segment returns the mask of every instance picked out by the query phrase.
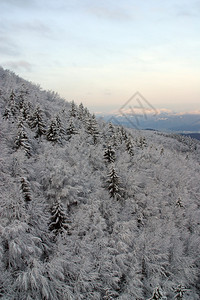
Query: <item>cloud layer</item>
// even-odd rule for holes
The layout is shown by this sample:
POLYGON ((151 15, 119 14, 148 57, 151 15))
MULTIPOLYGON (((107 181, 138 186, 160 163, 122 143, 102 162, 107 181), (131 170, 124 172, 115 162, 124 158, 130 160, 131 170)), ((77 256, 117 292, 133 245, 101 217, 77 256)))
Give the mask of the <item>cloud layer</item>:
POLYGON ((29 80, 38 82, 45 88, 55 90, 68 99, 74 99, 78 102, 85 100, 85 104, 95 110, 103 107, 108 110, 118 107, 136 91, 141 91, 152 103, 156 107, 166 107, 172 110, 198 110, 200 89, 200 54, 199 34, 200 24, 200 7, 199 2, 193 0, 145 1, 85 0, 56 0, 0 0, 0 65, 18 72, 29 80), (188 104, 189 97, 193 100, 188 104))

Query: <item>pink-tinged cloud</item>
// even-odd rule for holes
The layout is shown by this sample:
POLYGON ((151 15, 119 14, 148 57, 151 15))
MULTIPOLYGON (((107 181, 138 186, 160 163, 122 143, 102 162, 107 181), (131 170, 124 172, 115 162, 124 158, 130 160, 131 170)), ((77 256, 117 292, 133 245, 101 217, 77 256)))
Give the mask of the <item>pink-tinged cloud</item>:
MULTIPOLYGON (((173 114, 175 113, 171 110, 165 108, 157 109, 156 110, 149 107, 145 107, 141 108, 137 107, 130 107, 132 108, 123 109, 123 114, 130 115, 134 114, 137 115, 144 115, 144 113, 148 115, 157 115, 165 113, 168 114, 173 114)), ((121 114, 120 110, 114 110, 110 112, 107 114, 119 115, 121 114)))
POLYGON ((176 115, 183 115, 187 114, 196 115, 200 115, 200 110, 193 110, 195 111, 184 112, 176 113, 176 115))
POLYGON ((5 66, 14 70, 19 71, 24 71, 24 70, 28 72, 30 72, 32 69, 32 64, 29 63, 29 62, 22 60, 18 61, 8 61, 4 63, 5 66))
MULTIPOLYGON (((200 110, 196 110, 187 112, 177 112, 164 108, 160 108, 162 109, 156 109, 156 115, 160 115, 162 114, 178 116, 189 114, 192 115, 200 115, 200 110)), ((144 109, 140 108, 130 108, 126 110, 123 110, 123 114, 126 115, 144 115, 144 109)), ((96 115, 107 115, 120 116, 121 114, 118 108, 109 112, 96 112, 96 115)), ((145 114, 148 115, 155 115, 155 110, 149 108, 145 108, 145 114)))

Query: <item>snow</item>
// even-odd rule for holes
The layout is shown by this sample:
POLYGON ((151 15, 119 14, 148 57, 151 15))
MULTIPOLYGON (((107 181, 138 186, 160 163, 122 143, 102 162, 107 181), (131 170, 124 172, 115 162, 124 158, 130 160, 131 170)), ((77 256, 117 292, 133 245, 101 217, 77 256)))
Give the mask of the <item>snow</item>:
POLYGON ((158 288, 162 291, 163 299, 172 299, 181 295, 182 299, 200 299, 199 275, 200 231, 200 187, 199 183, 200 173, 200 143, 187 137, 182 137, 155 132, 126 129, 99 121, 82 106, 65 101, 53 92, 46 92, 37 86, 23 80, 13 73, 0 68, 0 176, 1 180, 0 217, 0 298, 20 300, 27 299, 86 299, 90 300, 105 299, 141 300, 154 299, 158 288), (51 127, 52 121, 58 120, 55 139, 49 141, 45 131, 37 138, 37 128, 30 125, 38 105, 42 113, 42 129, 51 127), (19 121, 24 124, 20 126, 26 133, 32 155, 27 155, 24 144, 16 149, 15 141, 19 136, 19 121), (67 223, 68 230, 53 231, 49 229, 54 213, 56 218, 63 217, 63 224, 67 223), (114 158, 109 163, 105 158, 105 152, 111 147, 114 158), (111 184, 115 186, 115 190, 120 193, 120 200, 110 194, 111 184), (21 178, 26 178, 27 191, 21 187, 21 178), (69 139, 67 132, 72 123, 75 134, 71 134, 69 139), (29 112, 25 117, 21 104, 29 108, 29 112), (111 169, 116 173, 115 182, 111 182, 111 169), (59 210, 52 211, 52 206, 56 203, 60 203, 59 210), (25 201, 25 191, 30 197, 30 201, 25 201), (14 91, 15 103, 10 97, 14 91), (57 132, 62 133, 57 141, 57 132), (8 108, 10 113, 3 115, 8 108))

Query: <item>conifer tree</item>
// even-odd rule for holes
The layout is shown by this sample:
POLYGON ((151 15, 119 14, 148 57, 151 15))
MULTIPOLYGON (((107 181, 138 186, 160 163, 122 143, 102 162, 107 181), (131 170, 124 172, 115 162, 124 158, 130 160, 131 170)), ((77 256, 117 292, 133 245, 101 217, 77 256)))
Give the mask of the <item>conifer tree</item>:
POLYGON ((84 108, 84 116, 87 117, 91 117, 91 115, 88 109, 86 108, 84 108))
POLYGON ((31 106, 30 102, 24 102, 23 106, 21 110, 21 115, 23 119, 23 120, 27 121, 28 125, 29 124, 30 118, 30 112, 31 106))
POLYGON ((11 114, 10 110, 7 106, 7 108, 5 108, 3 115, 3 119, 7 119, 6 120, 10 118, 11 114))
POLYGON ((121 127, 118 127, 117 130, 117 137, 119 141, 120 144, 122 144, 124 139, 122 132, 121 127))
POLYGON ((31 129, 35 129, 36 131, 36 133, 35 138, 39 138, 46 133, 46 126, 43 119, 43 114, 39 106, 38 106, 35 111, 31 119, 30 125, 31 129))
POLYGON ((176 200, 176 205, 175 206, 177 207, 184 208, 184 206, 180 198, 178 198, 177 202, 176 200))
POLYGON ((83 120, 84 116, 84 107, 82 103, 81 102, 78 108, 78 118, 81 120, 83 120))
POLYGON ((112 163, 114 162, 116 158, 115 155, 115 150, 110 146, 112 145, 108 145, 108 146, 104 154, 104 158, 108 163, 112 163))
POLYGON ((25 102, 27 102, 27 96, 29 93, 29 92, 25 85, 23 83, 18 94, 19 103, 18 101, 19 110, 21 110, 23 107, 25 102))
POLYGON ((107 132, 109 136, 113 136, 114 134, 115 133, 113 124, 110 122, 109 121, 108 127, 108 131, 107 132))
POLYGON ((108 190, 111 198, 118 200, 121 198, 122 190, 121 186, 120 188, 121 183, 120 182, 119 177, 114 167, 115 166, 112 166, 109 173, 107 177, 108 177, 107 182, 108 186, 108 190))
POLYGON ((52 120, 50 125, 46 132, 46 136, 47 140, 55 143, 58 142, 59 138, 59 136, 58 131, 59 131, 56 120, 52 120))
POLYGON ((15 117, 17 113, 18 107, 17 103, 16 102, 16 94, 12 91, 9 97, 9 99, 7 107, 6 107, 4 112, 3 114, 3 118, 8 119, 13 116, 15 117))
POLYGON ((17 106, 16 99, 16 93, 15 95, 14 91, 12 91, 9 99, 9 104, 11 111, 12 115, 15 116, 18 108, 17 106))
POLYGON ((20 181, 21 181, 21 191, 23 198, 26 203, 30 202, 32 200, 31 193, 30 185, 28 181, 25 177, 22 177, 20 181))
POLYGON ((184 299, 184 295, 187 290, 188 289, 184 289, 186 288, 181 285, 177 285, 179 286, 175 289, 175 294, 176 292, 175 298, 176 300, 180 300, 184 299))
POLYGON ((121 135, 123 140, 126 141, 128 137, 127 134, 126 129, 125 131, 124 127, 121 127, 121 135))
POLYGON ((69 139, 73 136, 72 135, 78 134, 77 133, 77 131, 72 120, 71 120, 69 124, 69 126, 66 130, 66 134, 68 135, 69 139))
POLYGON ((134 156, 133 145, 131 140, 129 136, 126 141, 126 146, 127 152, 131 155, 129 156, 134 156))
POLYGON ((58 130, 58 134, 61 140, 62 140, 62 139, 66 134, 66 130, 64 128, 61 120, 59 114, 57 114, 55 119, 57 126, 58 130))
POLYGON ((70 113, 70 117, 76 117, 77 115, 77 111, 76 106, 74 101, 71 102, 71 107, 69 113, 70 113))
POLYGON ((19 110, 22 110, 24 106, 25 101, 24 100, 23 94, 21 94, 20 93, 19 98, 18 104, 19 110))
POLYGON ((49 227, 50 231, 51 231, 57 235, 62 232, 64 231, 62 230, 68 230, 68 226, 66 222, 66 215, 62 204, 60 200, 57 200, 52 207, 51 211, 51 215, 49 227))
POLYGON ((146 147, 147 145, 145 137, 140 137, 138 144, 139 147, 142 148, 146 147))
POLYGON ((119 146, 119 142, 116 134, 114 133, 111 137, 110 139, 112 146, 117 147, 119 146))
POLYGON ((21 148, 25 150, 26 155, 29 157, 31 156, 31 145, 30 145, 28 137, 23 124, 22 120, 20 120, 18 127, 19 128, 18 131, 17 137, 15 139, 15 145, 16 149, 17 149, 21 148))
POLYGON ((96 144, 99 136, 99 132, 97 127, 97 123, 94 114, 92 117, 88 119, 87 124, 87 133, 91 135, 92 135, 94 144, 96 144))

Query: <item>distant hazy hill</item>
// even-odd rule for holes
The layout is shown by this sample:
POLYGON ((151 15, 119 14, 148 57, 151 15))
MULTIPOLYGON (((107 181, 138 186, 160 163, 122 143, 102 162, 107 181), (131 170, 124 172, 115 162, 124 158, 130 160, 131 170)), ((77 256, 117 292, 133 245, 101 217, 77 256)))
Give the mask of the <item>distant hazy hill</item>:
POLYGON ((67 102, 51 91, 44 91, 39 87, 24 80, 9 71, 0 68, 0 182, 1 186, 0 203, 0 298, 4 300, 41 300, 109 300, 113 299, 126 300, 169 299, 200 299, 200 185, 200 143, 188 137, 154 131, 129 129, 99 121, 82 105, 67 102))
POLYGON ((200 140, 200 133, 187 133, 189 134, 184 134, 182 135, 188 136, 192 138, 194 138, 198 140, 200 140))
POLYGON ((127 127, 139 129, 143 129, 150 128, 156 130, 164 131, 185 132, 183 131, 192 132, 200 132, 200 114, 182 114, 182 115, 166 113, 162 113, 155 115, 133 115, 129 114, 125 115, 108 115, 104 116, 104 120, 110 120, 116 124, 121 124, 127 127))

